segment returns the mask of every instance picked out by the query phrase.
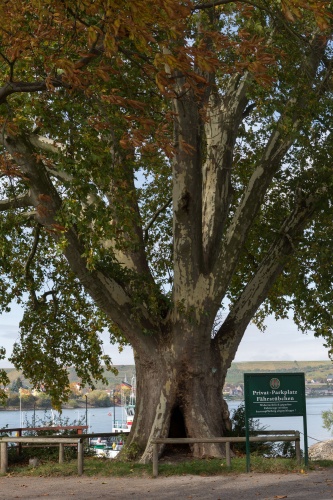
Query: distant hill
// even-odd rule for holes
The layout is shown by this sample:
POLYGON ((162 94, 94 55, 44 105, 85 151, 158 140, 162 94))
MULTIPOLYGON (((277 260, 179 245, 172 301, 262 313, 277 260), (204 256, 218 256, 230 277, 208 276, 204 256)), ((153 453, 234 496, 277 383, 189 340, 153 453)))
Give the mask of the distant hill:
MULTIPOLYGON (((114 375, 113 373, 105 370, 104 374, 108 382, 108 386, 114 386, 121 383, 123 381, 127 380, 128 383, 131 383, 132 378, 135 373, 135 365, 118 365, 116 367, 118 371, 118 375, 114 375)), ((9 368, 5 370, 11 383, 19 377, 21 377, 22 381, 25 385, 29 387, 31 383, 21 374, 23 373, 13 368, 9 368)), ((79 378, 76 373, 74 368, 69 368, 69 382, 78 382, 79 378)), ((96 388, 101 389, 106 386, 100 382, 96 382, 96 388)))
POLYGON ((333 363, 329 361, 280 361, 276 362, 272 361, 259 361, 257 362, 233 362, 228 372, 226 382, 232 384, 236 385, 242 382, 244 373, 257 372, 255 373, 266 372, 305 372, 305 379, 315 380, 320 379, 325 379, 326 381, 327 376, 333 374, 333 363))
MULTIPOLYGON (((128 383, 131 383, 132 378, 135 373, 135 365, 118 365, 114 367, 118 369, 118 375, 115 375, 111 372, 105 370, 104 375, 108 381, 110 386, 113 386, 127 380, 128 383)), ((75 382, 79 380, 74 369, 75 368, 69 368, 69 376, 70 382, 75 382)), ((97 382, 96 385, 97 388, 101 388, 105 386, 99 382, 97 382)))
MULTIPOLYGON (((280 361, 276 362, 272 361, 260 361, 256 362, 236 362, 232 363, 231 367, 228 371, 226 381, 228 383, 236 385, 243 382, 243 377, 244 373, 253 372, 305 372, 305 379, 326 379, 328 375, 333 374, 333 363, 329 361, 280 361)), ((120 365, 116 367, 119 373, 116 377, 113 373, 105 371, 105 376, 109 382, 109 386, 113 386, 127 380, 129 384, 135 372, 135 365, 120 365)), ((11 382, 19 377, 24 378, 20 372, 13 368, 5 369, 11 382)), ((73 367, 69 371, 69 376, 70 382, 75 382, 79 380, 73 367)), ((96 385, 97 388, 103 388, 103 385, 99 381, 96 385)), ((29 385, 29 381, 25 381, 26 385, 29 385)))

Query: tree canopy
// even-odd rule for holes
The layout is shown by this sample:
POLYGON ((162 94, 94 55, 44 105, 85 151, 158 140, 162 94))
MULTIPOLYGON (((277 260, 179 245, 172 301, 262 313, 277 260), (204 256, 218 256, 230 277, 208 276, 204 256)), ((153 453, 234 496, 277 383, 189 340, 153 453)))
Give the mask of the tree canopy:
POLYGON ((332 10, 329 2, 276 0, 254 2, 153 0, 118 1, 12 0, 0 5, 0 119, 1 131, 0 190, 0 308, 5 312, 14 299, 26 309, 20 325, 21 342, 15 345, 11 359, 36 385, 43 384, 58 402, 69 383, 65 367, 74 365, 84 384, 102 377, 101 361, 111 368, 111 360, 103 354, 98 334, 107 327, 111 342, 130 343, 143 367, 150 368, 161 351, 170 372, 170 360, 177 350, 184 356, 177 361, 190 378, 197 376, 209 349, 212 364, 209 369, 222 382, 246 328, 252 318, 261 328, 268 313, 283 319, 292 309, 297 326, 303 331, 311 329, 332 348, 332 146, 332 10), (186 352, 193 366, 184 361, 186 352))

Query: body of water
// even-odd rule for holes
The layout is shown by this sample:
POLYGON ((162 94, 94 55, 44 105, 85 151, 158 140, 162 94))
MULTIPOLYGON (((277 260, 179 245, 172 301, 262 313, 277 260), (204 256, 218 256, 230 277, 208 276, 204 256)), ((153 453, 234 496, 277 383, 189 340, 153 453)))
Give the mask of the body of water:
MULTIPOLYGON (((322 415, 322 411, 332 409, 333 401, 333 397, 325 397, 321 398, 311 398, 307 399, 307 416, 308 442, 309 446, 319 441, 323 441, 332 438, 330 432, 323 428, 322 415)), ((7 428, 25 427, 27 423, 32 427, 35 417, 36 425, 41 425, 39 420, 52 419, 57 425, 59 416, 58 412, 38 410, 35 411, 31 410, 27 411, 0 411, 0 428, 7 428)), ((87 417, 87 423, 90 433, 112 432, 114 425, 114 421, 127 420, 124 411, 121 407, 109 408, 88 408, 87 417)), ((278 418, 265 418, 259 419, 262 426, 265 426, 269 430, 297 430, 303 433, 303 417, 280 417, 278 418)), ((84 408, 79 409, 67 409, 62 412, 61 418, 64 425, 70 425, 77 424, 86 425, 86 413, 84 408)), ((241 401, 228 401, 230 413, 240 405, 241 401)), ((301 438, 301 446, 303 449, 303 441, 301 438)))
POLYGON ((12 428, 16 428, 30 426, 34 426, 35 421, 36 427, 43 425, 52 425, 52 421, 56 425, 88 425, 89 433, 107 432, 111 432, 115 422, 126 421, 126 413, 122 407, 109 407, 105 408, 87 408, 87 423, 86 420, 86 412, 85 408, 75 409, 63 409, 61 416, 56 410, 26 410, 0 411, 0 429, 5 427, 12 428))

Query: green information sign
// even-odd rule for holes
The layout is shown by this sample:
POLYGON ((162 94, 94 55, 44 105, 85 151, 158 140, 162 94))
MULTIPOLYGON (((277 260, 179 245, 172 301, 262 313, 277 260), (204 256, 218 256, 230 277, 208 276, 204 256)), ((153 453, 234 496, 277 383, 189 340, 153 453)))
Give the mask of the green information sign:
POLYGON ((305 382, 303 373, 266 373, 264 374, 244 374, 245 405, 248 418, 276 417, 295 416, 303 416, 306 410, 305 403, 305 382))
POLYGON ((251 418, 303 416, 305 465, 307 465, 308 460, 307 437, 306 409, 305 386, 305 380, 304 373, 271 373, 248 373, 244 374, 244 387, 245 405, 246 427, 247 467, 248 472, 250 468, 250 453, 249 430, 248 420, 251 418))

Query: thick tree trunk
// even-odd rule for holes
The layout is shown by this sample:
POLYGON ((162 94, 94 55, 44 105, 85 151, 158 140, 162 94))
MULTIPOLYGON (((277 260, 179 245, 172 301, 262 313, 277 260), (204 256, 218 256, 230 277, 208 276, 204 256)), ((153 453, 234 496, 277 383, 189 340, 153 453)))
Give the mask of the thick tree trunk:
MULTIPOLYGON (((143 463, 152 460, 152 452, 151 439, 159 437, 210 437, 223 436, 230 425, 228 408, 223 398, 222 391, 226 373, 213 350, 202 347, 202 355, 199 367, 195 362, 196 356, 191 354, 191 349, 184 349, 175 343, 169 347, 161 346, 160 350, 152 352, 150 359, 136 359, 137 386, 137 401, 135 417, 131 433, 128 439, 124 453, 138 456, 143 463)), ((192 454, 196 457, 214 456, 219 457, 224 456, 224 447, 213 444, 196 444, 191 447, 192 454)), ((160 454, 165 447, 160 446, 160 454)))

